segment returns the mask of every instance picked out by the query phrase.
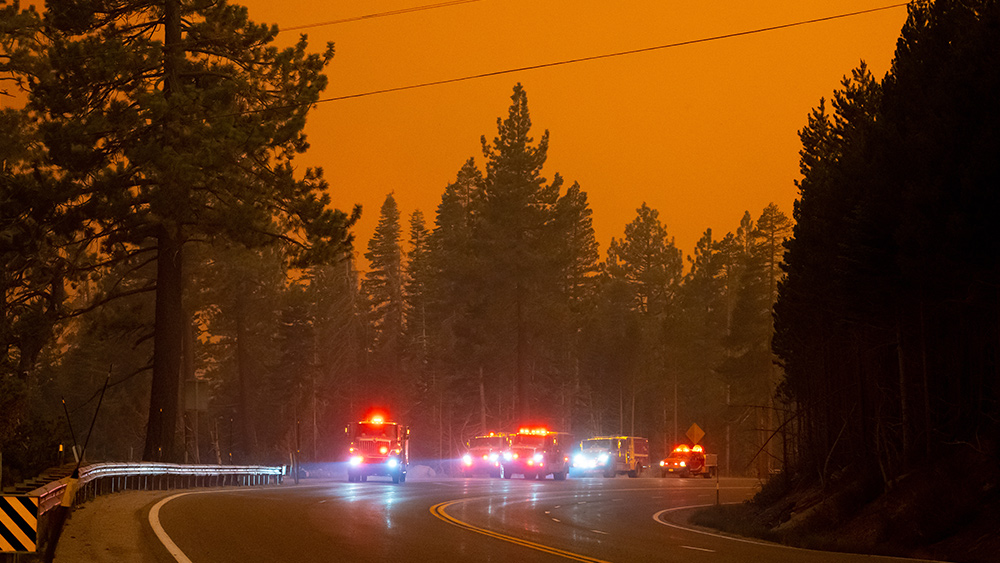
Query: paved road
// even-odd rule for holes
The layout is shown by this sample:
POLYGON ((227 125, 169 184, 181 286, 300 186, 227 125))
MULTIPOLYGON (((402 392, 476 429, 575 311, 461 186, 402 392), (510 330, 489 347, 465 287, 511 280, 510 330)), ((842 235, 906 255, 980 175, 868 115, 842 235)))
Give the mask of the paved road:
MULTIPOLYGON (((297 561, 406 562, 442 561, 511 562, 521 563, 567 561, 715 563, 758 561, 795 562, 886 562, 907 560, 815 552, 729 539, 669 526, 669 509, 713 503, 716 495, 715 482, 697 479, 570 479, 562 482, 488 479, 411 480, 398 485, 372 478, 366 484, 337 481, 304 481, 300 486, 183 494, 166 499, 150 512, 176 547, 178 561, 200 563, 297 561)), ((723 502, 738 502, 753 494, 753 480, 722 479, 720 493, 723 502)))

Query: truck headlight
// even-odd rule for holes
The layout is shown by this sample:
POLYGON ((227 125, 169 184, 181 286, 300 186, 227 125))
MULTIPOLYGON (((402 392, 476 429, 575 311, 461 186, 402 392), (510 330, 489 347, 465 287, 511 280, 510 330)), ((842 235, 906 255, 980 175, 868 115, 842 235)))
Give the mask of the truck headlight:
POLYGON ((463 463, 467 466, 471 466, 472 462, 472 456, 469 454, 465 454, 462 459, 463 459, 463 463))
POLYGON ((682 467, 686 467, 686 462, 682 461, 680 463, 679 461, 679 466, 682 467))
POLYGON ((573 462, 574 466, 581 467, 585 465, 587 460, 586 461, 586 457, 582 454, 577 454, 574 458, 573 462))
POLYGON ((513 460, 512 459, 512 455, 511 452, 504 452, 503 455, 504 460, 509 461, 513 460))
POLYGON ((489 455, 489 460, 493 462, 494 462, 498 461, 499 457, 500 456, 496 453, 492 453, 490 454, 489 455))
POLYGON ((534 454, 533 459, 535 462, 541 462, 543 459, 543 455, 539 453, 535 453, 537 454, 534 454))
POLYGON ((363 461, 363 457, 361 456, 352 456, 349 461, 350 461, 350 465, 355 466, 356 466, 360 465, 363 461))
POLYGON ((598 459, 600 464, 605 464, 608 462, 609 458, 608 454, 605 453, 600 455, 598 459))
POLYGON ((397 459, 395 458, 390 458, 387 463, 388 467, 393 468, 397 467, 398 463, 399 463, 397 459))

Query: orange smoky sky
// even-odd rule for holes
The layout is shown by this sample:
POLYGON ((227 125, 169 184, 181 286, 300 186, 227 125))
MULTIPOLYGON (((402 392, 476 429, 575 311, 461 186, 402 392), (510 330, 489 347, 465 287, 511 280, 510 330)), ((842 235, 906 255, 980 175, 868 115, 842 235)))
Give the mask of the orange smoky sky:
MULTIPOLYGON (((822 96, 829 99, 843 77, 865 60, 878 80, 887 72, 907 9, 902 7, 730 38, 422 88, 320 103, 311 111, 306 131, 311 147, 299 165, 324 168, 335 207, 345 210, 359 202, 364 214, 355 230, 357 254, 365 252, 386 194, 393 192, 404 219, 419 208, 431 227, 442 192, 470 156, 483 166, 480 137, 494 138, 497 118, 506 116, 513 84, 521 82, 527 91, 535 141, 548 129, 550 145, 544 176, 550 180, 558 171, 569 185, 578 181, 588 196, 603 257, 611 237, 620 237, 643 201, 658 210, 670 236, 687 256, 707 227, 718 238, 736 229, 745 210, 755 218, 770 201, 791 217, 799 169, 799 131, 822 96)), ((409 11, 441 0, 384 0, 324 2, 313 0, 230 0, 248 6, 252 20, 280 26, 279 44, 289 45, 307 33, 311 51, 318 52, 331 40, 337 53, 327 70, 330 82, 323 99, 725 35, 889 6, 900 0, 721 0, 712 2, 571 0, 470 0, 432 9, 409 11), (325 25, 317 24, 394 11, 405 13, 325 25)))

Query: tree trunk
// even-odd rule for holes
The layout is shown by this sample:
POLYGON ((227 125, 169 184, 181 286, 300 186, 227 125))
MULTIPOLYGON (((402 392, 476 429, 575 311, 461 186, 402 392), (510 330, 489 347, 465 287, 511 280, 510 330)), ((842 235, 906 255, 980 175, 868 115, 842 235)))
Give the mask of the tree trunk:
POLYGON ((176 233, 172 233, 164 226, 159 234, 157 260, 157 284, 155 304, 154 344, 152 385, 147 432, 143 456, 143 461, 178 461, 175 446, 182 353, 182 339, 184 328, 184 320, 182 310, 182 243, 176 233))
POLYGON ((249 462, 254 459, 256 452, 255 428, 252 416, 252 377, 249 336, 249 332, 246 325, 247 307, 246 288, 240 287, 237 299, 236 324, 236 348, 238 391, 238 417, 240 425, 240 461, 244 463, 249 462))

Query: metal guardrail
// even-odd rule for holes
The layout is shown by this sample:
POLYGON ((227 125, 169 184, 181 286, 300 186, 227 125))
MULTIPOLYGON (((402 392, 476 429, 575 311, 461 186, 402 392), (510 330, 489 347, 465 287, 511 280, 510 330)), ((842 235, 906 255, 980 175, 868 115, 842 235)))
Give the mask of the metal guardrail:
MULTIPOLYGON (((153 490, 183 488, 228 486, 251 486, 273 484, 280 484, 286 472, 283 466, 190 465, 157 463, 100 463, 81 467, 73 504, 81 504, 102 494, 126 490, 153 490)), ((31 491, 28 496, 39 496, 39 516, 61 503, 69 478, 65 478, 31 491)))
MULTIPOLYGON (((287 472, 285 466, 188 465, 160 463, 97 463, 81 467, 71 503, 75 506, 104 494, 128 490, 163 490, 204 487, 280 485, 287 472)), ((48 516, 62 501, 71 478, 67 477, 42 486, 22 495, 39 498, 38 525, 39 553, 50 540, 48 516)), ((6 561, 5 556, 12 556, 16 562, 18 555, 0 554, 0 561, 6 561)))

